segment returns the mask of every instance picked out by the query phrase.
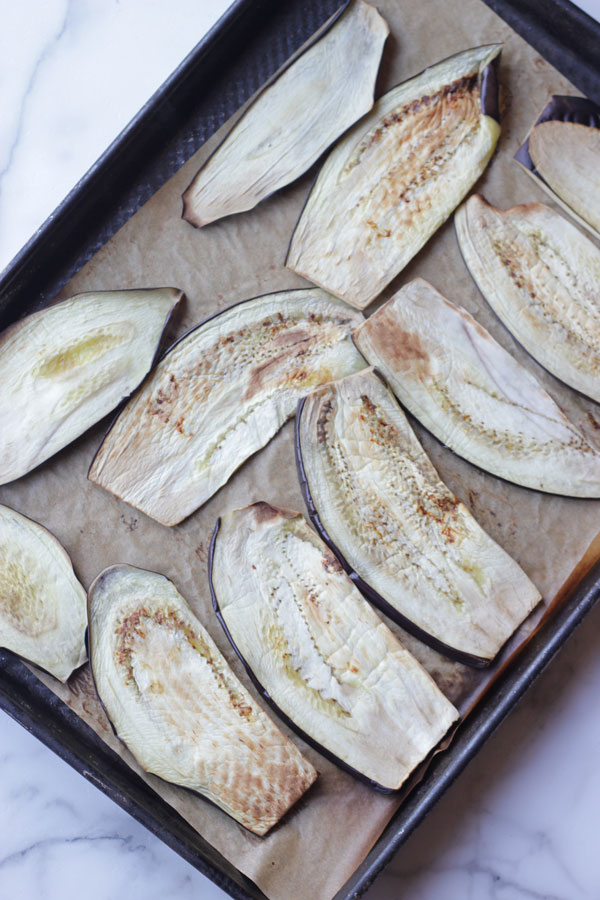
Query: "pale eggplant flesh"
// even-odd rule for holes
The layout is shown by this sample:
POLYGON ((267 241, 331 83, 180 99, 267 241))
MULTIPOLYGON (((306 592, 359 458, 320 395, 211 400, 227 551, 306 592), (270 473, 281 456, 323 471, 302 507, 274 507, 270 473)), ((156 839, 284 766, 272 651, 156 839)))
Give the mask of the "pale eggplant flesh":
POLYGON ((117 565, 104 570, 90 586, 88 603, 90 659, 95 686, 105 710, 117 734, 144 770, 206 797, 249 830, 261 836, 268 832, 313 783, 318 773, 269 718, 234 675, 222 654, 171 581, 162 575, 126 565, 117 565))
POLYGON ((351 333, 363 316, 317 288, 269 294, 236 305, 202 323, 177 342, 164 357, 114 423, 92 463, 89 478, 164 525, 175 525, 208 500, 253 453, 265 446, 287 420, 294 415, 299 397, 311 388, 364 367, 364 361, 352 343, 351 333))
POLYGON ((0 647, 6 648, 49 673, 64 683, 74 670, 86 662, 85 633, 87 625, 86 606, 86 592, 75 576, 70 559, 59 541, 42 526, 8 507, 0 504, 0 647))
POLYGON ((600 107, 588 98, 555 95, 544 109, 534 125, 527 138, 514 157, 550 197, 596 237, 600 239, 600 107))
POLYGON ((265 198, 302 175, 340 135, 373 106, 375 81, 388 28, 375 7, 361 0, 352 0, 349 6, 328 30, 264 89, 201 168, 184 194, 184 218, 192 224, 200 227, 225 216, 249 210, 265 198))
POLYGON ((530 203, 503 210, 494 207, 475 194, 456 212, 455 223, 458 240, 467 267, 486 300, 517 341, 545 368, 565 383, 595 400, 600 402, 600 249, 577 228, 545 204, 530 203))
POLYGON ((361 309, 367 306, 418 252, 458 205, 488 164, 499 138, 496 62, 502 45, 494 44, 461 52, 384 94, 369 113, 332 149, 310 194, 291 241, 286 265, 296 272, 361 309))
POLYGON ((292 728, 327 757, 380 790, 398 790, 413 771, 431 753, 459 716, 456 710, 417 661, 402 645, 361 595, 332 553, 299 514, 260 502, 224 515, 217 525, 212 543, 209 574, 215 608, 229 638, 263 695, 292 728))
POLYGON ((73 441, 112 410, 137 387, 152 366, 165 328, 173 309, 182 296, 181 291, 171 288, 96 292, 77 295, 28 316, 7 329, 0 338, 0 485, 12 481, 26 474, 73 441))
POLYGON ((487 665, 542 597, 518 564, 482 529, 472 515, 441 480, 388 387, 373 370, 369 369, 318 389, 300 402, 297 418, 297 461, 303 492, 313 524, 360 589, 385 613, 432 647, 461 662, 477 666, 487 665))
POLYGON ((454 452, 488 472, 520 485, 545 492, 575 497, 600 497, 600 451, 575 424, 569 421, 535 376, 514 359, 469 313, 451 303, 424 279, 417 279, 400 290, 355 332, 354 341, 369 363, 379 369, 402 404, 431 432, 454 452))

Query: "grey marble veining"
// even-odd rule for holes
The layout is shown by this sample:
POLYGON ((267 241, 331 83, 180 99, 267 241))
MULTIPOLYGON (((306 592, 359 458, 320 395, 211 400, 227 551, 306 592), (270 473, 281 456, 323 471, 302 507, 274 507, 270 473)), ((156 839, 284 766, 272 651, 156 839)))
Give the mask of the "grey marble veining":
MULTIPOLYGON (((560 655, 367 893, 368 900, 600 900, 600 883, 597 813, 600 796, 600 717, 597 712, 600 689, 600 611, 594 611, 560 655)), ((224 0, 172 0, 168 4, 133 0, 0 0, 0 102, 0 269, 4 266, 228 4, 224 0)), ((4 714, 0 717, 0 900, 81 900, 143 900, 215 900, 225 895, 4 714)), ((600 0, 585 0, 585 9, 600 19, 600 0)))
POLYGON ((454 898, 461 900, 596 900, 600 895, 600 859, 594 822, 600 790, 598 754, 600 747, 600 718, 593 707, 600 682, 600 608, 595 609, 556 659, 404 847, 367 896, 372 900, 435 900, 454 898))
MULTIPOLYGON (((366 894, 367 900, 597 900, 600 895, 600 858, 597 847, 597 807, 600 794, 600 717, 595 713, 600 683, 600 608, 596 609, 519 705, 366 894)), ((78 899, 84 882, 87 900, 162 898, 216 898, 226 896, 5 715, 1 717, 0 733, 0 897, 78 899)))
POLYGON ((163 3, 129 0, 0 0, 0 97, 2 116, 0 123, 0 271, 6 265, 123 128, 229 5, 229 0, 171 0, 163 3))
POLYGON ((211 900, 227 896, 174 853, 12 720, 3 714, 0 723, 0 807, 3 813, 0 825, 0 897, 25 899, 44 898, 79 899, 84 891, 87 900, 107 900, 111 898, 143 898, 154 900, 175 897, 185 900, 201 897, 211 900))

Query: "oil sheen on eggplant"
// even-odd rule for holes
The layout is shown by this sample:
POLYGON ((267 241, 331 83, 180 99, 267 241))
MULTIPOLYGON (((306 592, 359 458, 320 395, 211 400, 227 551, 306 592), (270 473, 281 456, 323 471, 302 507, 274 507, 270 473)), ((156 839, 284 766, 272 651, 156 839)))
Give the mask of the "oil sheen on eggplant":
POLYGON ((576 497, 600 497, 600 451, 575 424, 569 421, 535 376, 520 364, 466 311, 452 304, 423 279, 417 279, 400 290, 354 333, 355 342, 369 363, 379 369, 402 404, 443 443, 459 455, 489 472, 520 485, 546 492, 576 497))
POLYGON ((361 369, 366 364, 352 343, 351 330, 363 320, 361 314, 317 288, 269 294, 240 303, 200 324, 173 346, 122 412, 102 444, 90 469, 89 478, 165 525, 177 524, 210 498, 251 454, 262 448, 294 414, 299 397, 317 385, 361 369))
POLYGON ((502 47, 495 44, 464 51, 434 66, 383 95, 369 112, 335 147, 329 155, 310 194, 291 241, 287 262, 289 268, 361 309, 367 306, 413 257, 445 221, 484 170, 491 157, 499 136, 496 70, 494 62, 502 47))
POLYGON ((596 237, 600 239, 600 107, 591 100, 581 97, 555 95, 544 109, 515 157, 525 170, 557 203, 596 237))
POLYGON ((467 266, 484 297, 509 331, 540 364, 562 381, 598 402, 600 398, 600 249, 562 216, 544 204, 530 203, 503 210, 491 206, 480 195, 473 195, 456 213, 455 222, 458 241, 467 266))
POLYGON ((59 541, 42 526, 8 507, 0 505, 0 646, 10 650, 64 682, 74 670, 84 663, 87 657, 84 638, 87 625, 85 590, 75 576, 70 559, 59 541))
POLYGON ((327 755, 382 789, 398 789, 418 764, 432 751, 459 715, 437 687, 431 677, 405 649, 361 595, 330 550, 309 527, 301 515, 260 502, 224 515, 213 537, 210 574, 215 606, 230 640, 266 697, 299 733, 327 755))
POLYGON ((480 665, 490 662, 513 632, 542 597, 515 561, 483 531, 471 514, 440 479, 390 390, 370 368, 319 389, 302 401, 297 417, 297 446, 299 469, 312 522, 358 585, 383 611, 427 642, 460 661, 480 665))
POLYGON ((196 226, 202 226, 222 217, 250 209, 263 199, 303 174, 340 135, 372 107, 375 82, 384 43, 388 33, 387 25, 374 6, 360 0, 352 0, 348 8, 334 24, 261 92, 214 153, 204 164, 184 194, 184 218, 196 226))
POLYGON ((0 338, 0 484, 12 481, 27 473, 73 441, 113 409, 136 388, 151 367, 167 321, 183 293, 173 288, 88 293, 75 296, 28 316, 7 329, 0 338))
POLYGON ((119 737, 144 769, 166 780, 202 794, 251 831, 264 836, 318 777, 316 771, 262 710, 232 672, 223 656, 169 578, 123 564, 105 569, 92 584, 89 594, 89 631, 91 667, 98 695, 119 737))

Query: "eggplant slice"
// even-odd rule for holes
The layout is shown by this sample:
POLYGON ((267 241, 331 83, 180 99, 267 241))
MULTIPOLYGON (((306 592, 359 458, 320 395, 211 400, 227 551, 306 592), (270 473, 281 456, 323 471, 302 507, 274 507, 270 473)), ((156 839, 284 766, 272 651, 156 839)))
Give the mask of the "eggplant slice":
POLYGON ((540 364, 562 381, 595 400, 600 402, 600 249, 562 216, 544 204, 530 203, 502 211, 488 204, 482 197, 474 195, 456 212, 455 221, 458 240, 466 265, 484 297, 509 331, 540 364))
POLYGON ((85 632, 87 626, 86 607, 86 592, 75 576, 70 559, 59 541, 41 525, 5 506, 0 505, 0 645, 43 669, 64 683, 73 671, 86 661, 85 632))
POLYGON ((367 306, 415 255, 446 220, 484 170, 493 153, 499 134, 495 61, 502 49, 499 43, 462 52, 430 68, 382 96, 371 111, 336 146, 329 155, 310 194, 291 241, 287 262, 289 268, 361 309, 367 306))
POLYGON ((251 831, 264 836, 315 781, 318 773, 261 709, 231 671, 224 657, 170 580, 163 576, 123 564, 105 569, 92 584, 89 594, 89 630, 91 667, 97 691, 115 731, 145 771, 202 794, 251 831))
POLYGON ((317 385, 361 369, 366 364, 351 341, 351 332, 363 316, 318 289, 274 293, 242 302, 200 324, 175 344, 114 423, 94 459, 88 478, 165 525, 177 524, 209 499, 253 453, 262 448, 294 413, 299 397, 317 385))
POLYGON ((600 107, 584 97, 556 96, 552 97, 533 127, 526 140, 514 157, 553 200, 596 237, 600 239, 600 107))
POLYGON ((182 296, 182 291, 171 288, 79 294, 31 315, 8 328, 0 338, 0 485, 19 478, 65 447, 113 409, 136 388, 151 367, 170 314, 182 296))
POLYGON ((334 24, 263 90, 213 154, 203 165, 184 194, 184 219, 199 227, 225 216, 249 210, 265 198, 302 175, 341 134, 373 106, 375 81, 388 28, 376 8, 361 0, 352 0, 348 8, 334 24))
POLYGON ((298 466, 307 507, 315 527, 366 596, 401 625, 438 650, 466 664, 485 665, 492 660, 509 637, 542 597, 515 561, 485 533, 467 509, 442 482, 392 394, 375 372, 369 369, 322 387, 301 401, 297 417, 298 466))
POLYGON ((424 760, 458 718, 458 713, 418 662, 408 653, 361 595, 328 548, 309 527, 301 515, 260 502, 225 515, 217 526, 212 544, 209 574, 215 607, 228 636, 264 696, 298 733, 336 763, 383 790, 398 789, 418 764, 424 760))
POLYGON ((370 364, 378 367, 403 405, 430 431, 457 454, 485 470, 514 483, 546 492, 575 497, 600 497, 600 452, 576 425, 569 421, 535 377, 521 365, 465 310, 455 306, 423 279, 417 279, 404 287, 361 326, 354 334, 356 344, 370 364))

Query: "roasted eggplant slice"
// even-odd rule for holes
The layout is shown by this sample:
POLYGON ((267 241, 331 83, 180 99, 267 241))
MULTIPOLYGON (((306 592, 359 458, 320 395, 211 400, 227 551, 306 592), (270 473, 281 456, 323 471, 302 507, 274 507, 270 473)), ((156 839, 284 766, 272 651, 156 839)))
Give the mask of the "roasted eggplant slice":
POLYGON ((89 594, 90 661, 96 689, 117 734, 144 769, 164 779, 202 794, 255 834, 265 835, 316 779, 316 771, 257 704, 234 675, 215 644, 172 583, 165 576, 121 564, 104 570, 92 584, 89 594))
POLYGON ((553 96, 538 119, 525 142, 514 157, 543 189, 564 209, 596 237, 600 239, 600 106, 583 97, 553 96))
POLYGON ((356 589, 335 557, 299 515, 261 502, 223 516, 213 536, 209 573, 216 609, 231 642, 265 696, 288 723, 329 758, 383 790, 399 789, 414 768, 429 754, 459 715, 418 662, 407 652, 356 589))
POLYGON ((301 401, 297 417, 298 469, 312 522, 364 594, 397 622, 434 647, 466 664, 485 665, 491 661, 512 633, 542 597, 518 565, 483 530, 469 512, 440 479, 392 394, 374 371, 369 369, 322 387, 301 401))
POLYGON ((546 492, 576 497, 600 497, 600 452, 564 414, 534 376, 522 366, 466 311, 453 305, 423 279, 417 279, 404 287, 355 332, 355 342, 370 364, 378 367, 403 405, 441 441, 461 456, 491 473, 518 484, 546 492))
POLYGON ((262 92, 228 134, 224 141, 202 167, 184 194, 184 218, 196 226, 202 226, 221 217, 251 209, 264 198, 293 181, 306 171, 337 138, 372 107, 375 81, 388 27, 375 8, 362 0, 352 0, 348 8, 332 26, 262 92))
POLYGON ((247 458, 266 444, 295 412, 298 398, 317 385, 361 369, 365 362, 352 344, 351 333, 363 316, 316 288, 271 294, 240 303, 202 323, 174 345, 118 418, 100 448, 90 470, 89 478, 165 525, 177 524, 212 496, 247 458))
POLYGON ((365 308, 406 265, 448 217, 486 167, 499 136, 495 63, 502 46, 496 44, 469 50, 441 62, 383 95, 372 109, 335 147, 325 162, 295 230, 286 263, 293 270, 359 308, 365 308))
POLYGON ((19 478, 69 444, 110 411, 140 383, 152 365, 167 319, 183 293, 171 288, 91 293, 77 295, 25 318, 6 330, 0 340, 0 485, 19 478))
POLYGON ((87 657, 84 638, 87 624, 85 591, 75 576, 71 562, 63 547, 53 535, 40 525, 6 506, 0 505, 0 646, 8 649, 43 669, 61 681, 66 681, 74 669, 83 664, 87 657))
POLYGON ((542 366, 567 384, 595 400, 600 402, 600 249, 562 216, 543 204, 531 203, 501 211, 488 204, 482 197, 474 195, 456 212, 455 223, 459 244, 467 266, 484 297, 509 331, 542 366))

